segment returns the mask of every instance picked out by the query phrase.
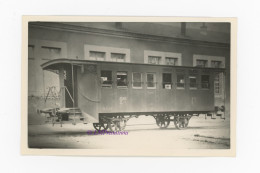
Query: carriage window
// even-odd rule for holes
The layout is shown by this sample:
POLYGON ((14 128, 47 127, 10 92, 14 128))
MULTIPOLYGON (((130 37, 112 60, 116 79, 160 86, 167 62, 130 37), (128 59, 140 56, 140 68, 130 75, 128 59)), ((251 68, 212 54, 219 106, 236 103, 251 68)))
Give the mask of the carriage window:
POLYGON ((90 51, 89 54, 89 56, 91 60, 104 61, 105 59, 105 52, 90 51))
POLYGON ((201 88, 206 89, 210 88, 209 87, 209 75, 202 75, 201 78, 201 88))
POLYGON ((107 88, 111 88, 112 86, 112 71, 101 71, 101 81, 102 87, 107 88))
POLYGON ((125 62, 125 57, 126 55, 125 54, 115 53, 111 53, 111 57, 112 61, 121 62, 125 62))
POLYGON ((172 65, 176 66, 178 62, 178 58, 168 57, 166 57, 165 60, 167 65, 172 65))
POLYGON ((160 61, 161 57, 157 56, 148 56, 148 63, 151 64, 160 64, 160 61))
POLYGON ((177 75, 177 87, 178 89, 186 87, 185 86, 185 80, 184 75, 177 75))
POLYGON ((117 86, 120 88, 126 88, 127 86, 127 72, 117 72, 117 86))
POLYGON ((150 89, 155 89, 156 88, 156 84, 155 86, 156 83, 155 81, 156 81, 155 77, 155 73, 147 73, 147 88, 150 89))
POLYGON ((133 75, 133 79, 132 84, 133 88, 142 88, 142 74, 137 72, 134 72, 133 75))
POLYGON ((196 89, 197 87, 197 82, 196 84, 197 79, 196 81, 196 76, 189 76, 190 84, 190 88, 192 89, 196 89))
POLYGON ((172 75, 169 73, 163 73, 163 77, 162 75, 163 79, 163 88, 166 89, 171 89, 172 87, 172 75))

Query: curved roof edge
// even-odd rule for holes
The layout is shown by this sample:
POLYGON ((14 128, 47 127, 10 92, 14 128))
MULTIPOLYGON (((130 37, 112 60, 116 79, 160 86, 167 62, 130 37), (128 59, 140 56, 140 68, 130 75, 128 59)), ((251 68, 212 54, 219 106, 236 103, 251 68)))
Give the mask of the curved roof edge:
POLYGON ((213 69, 223 71, 226 69, 224 68, 215 68, 205 67, 187 66, 174 66, 170 65, 154 64, 137 63, 125 62, 120 62, 102 61, 86 60, 78 59, 74 59, 60 58, 62 59, 57 59, 51 60, 42 64, 41 66, 43 70, 58 70, 59 67, 67 65, 75 65, 92 64, 120 64, 135 65, 152 66, 170 67, 177 68, 188 68, 195 69, 193 68, 200 69, 213 69))

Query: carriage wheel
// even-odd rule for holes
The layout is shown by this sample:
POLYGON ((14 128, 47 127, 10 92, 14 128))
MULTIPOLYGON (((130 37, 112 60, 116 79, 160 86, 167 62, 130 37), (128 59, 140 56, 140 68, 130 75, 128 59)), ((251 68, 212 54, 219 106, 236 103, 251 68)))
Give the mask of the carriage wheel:
POLYGON ((95 130, 100 131, 109 129, 108 128, 108 123, 93 123, 93 128, 94 126, 95 130))
POLYGON ((186 129, 188 127, 189 121, 190 118, 180 117, 175 117, 174 120, 175 127, 178 129, 186 129))
POLYGON ((126 126, 126 122, 128 121, 124 120, 121 120, 119 123, 120 127, 120 131, 123 131, 124 130, 126 126))
POLYGON ((119 131, 120 129, 120 125, 118 121, 111 121, 108 125, 108 126, 110 130, 110 131, 115 132, 119 131))
POLYGON ((108 126, 111 132, 112 130, 112 132, 123 131, 125 129, 126 125, 126 120, 122 120, 120 121, 113 121, 108 124, 108 126))
POLYGON ((170 116, 168 115, 157 115, 156 120, 156 124, 161 128, 167 128, 169 126, 170 122, 170 116))

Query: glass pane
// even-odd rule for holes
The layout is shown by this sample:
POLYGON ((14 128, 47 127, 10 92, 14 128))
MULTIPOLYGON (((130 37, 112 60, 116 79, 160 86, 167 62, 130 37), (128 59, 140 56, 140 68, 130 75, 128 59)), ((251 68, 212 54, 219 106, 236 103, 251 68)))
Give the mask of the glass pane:
POLYGON ((153 56, 149 56, 148 59, 148 63, 151 64, 159 64, 160 60, 161 57, 153 56))
POLYGON ((49 47, 42 46, 42 53, 44 57, 42 58, 47 59, 51 59, 60 58, 61 54, 61 48, 49 47))
POLYGON ((207 67, 207 60, 197 60, 196 62, 198 67, 207 67))
POLYGON ((166 64, 169 65, 177 65, 177 60, 179 59, 175 58, 166 57, 166 64))
POLYGON ((111 53, 111 57, 112 61, 123 62, 125 62, 125 54, 115 53, 111 53))
POLYGON ((195 76, 191 76, 189 77, 190 81, 190 88, 197 88, 196 79, 196 77, 195 76))
POLYGON ((112 71, 101 71, 101 80, 102 86, 105 86, 110 85, 111 87, 112 83, 112 71))
POLYGON ((105 52, 90 51, 89 53, 90 59, 102 61, 104 61, 105 57, 105 52))
POLYGON ((211 61, 211 67, 216 68, 220 68, 221 66, 221 61, 211 61))
POLYGON ((184 88, 185 82, 184 75, 177 75, 177 87, 182 88, 184 88))
POLYGON ((117 86, 126 87, 127 85, 127 72, 117 72, 117 86))
POLYGON ((133 87, 142 87, 141 82, 142 82, 141 79, 141 73, 133 73, 133 87))
POLYGON ((202 75, 201 80, 201 87, 204 88, 209 88, 209 75, 202 75))
POLYGON ((147 87, 150 88, 154 88, 155 86, 155 75, 150 73, 151 74, 147 74, 147 87))
POLYGON ((163 73, 163 88, 166 89, 171 89, 172 79, 172 78, 171 74, 167 73, 163 73))

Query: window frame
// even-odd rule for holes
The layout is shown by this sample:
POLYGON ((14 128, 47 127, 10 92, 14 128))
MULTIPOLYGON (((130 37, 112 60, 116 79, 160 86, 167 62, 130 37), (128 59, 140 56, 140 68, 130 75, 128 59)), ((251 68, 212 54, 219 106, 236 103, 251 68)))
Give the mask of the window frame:
POLYGON ((223 84, 224 86, 223 81, 223 73, 215 73, 214 76, 214 82, 213 80, 214 84, 213 87, 214 85, 214 93, 216 97, 221 97, 223 94, 223 86, 224 88, 223 84), (216 92, 216 89, 217 87, 219 92, 216 92), (216 80, 216 76, 218 80, 217 82, 216 80), (218 86, 215 85, 218 84, 218 86))
POLYGON ((208 65, 209 61, 204 59, 196 59, 196 67, 200 67, 204 68, 208 67, 208 65), (198 65, 198 61, 206 62, 204 66, 198 65))
POLYGON ((157 64, 157 65, 161 64, 162 57, 160 56, 148 55, 148 64, 157 64), (149 59, 152 58, 158 58, 158 63, 149 63, 149 59))
POLYGON ((117 71, 116 74, 116 85, 118 89, 128 89, 128 82, 129 84, 128 79, 128 72, 126 71, 117 71), (126 85, 124 86, 118 86, 118 73, 126 73, 125 77, 126 75, 126 83, 125 81, 126 85))
MULTIPOLYGON (((89 50, 89 56, 90 60, 101 61, 106 61, 106 52, 101 51, 97 51, 89 50), (95 53, 93 52, 98 53, 103 53, 104 55, 103 60, 99 60, 98 57, 93 58, 91 55, 91 51, 92 52, 95 53)), ((99 58, 100 58, 100 57, 99 56, 99 58)))
POLYGON ((156 73, 154 72, 147 72, 146 75, 146 89, 156 89, 157 88, 156 83, 157 85, 156 78, 156 73), (152 74, 154 78, 153 77, 154 80, 153 81, 154 87, 148 87, 148 79, 147 81, 148 77, 148 74, 152 74))
POLYGON ((42 59, 45 60, 50 60, 57 59, 61 58, 62 48, 58 47, 48 46, 41 46, 41 54, 42 54, 44 55, 42 59), (55 57, 52 53, 53 49, 54 50, 58 51, 58 53, 55 53, 55 57), (49 54, 48 57, 46 57, 47 55, 45 54, 49 54), (48 49, 48 53, 47 51, 48 49), (59 56, 56 56, 57 55, 59 56))
POLYGON ((208 75, 202 74, 201 77, 201 82, 200 80, 201 83, 200 84, 202 85, 200 86, 202 90, 209 90, 210 88, 210 75, 208 75), (202 76, 208 76, 208 87, 206 88, 203 87, 202 76))
POLYGON ((220 94, 220 79, 219 75, 215 75, 219 77, 215 77, 214 82, 214 93, 216 94, 220 94), (217 91, 219 92, 216 92, 217 91))
POLYGON ((197 90, 198 89, 198 85, 197 80, 199 78, 195 75, 189 75, 189 89, 193 90, 197 90), (195 86, 196 87, 191 87, 191 78, 195 78, 196 79, 195 86))
POLYGON ((112 62, 122 62, 126 62, 126 54, 124 53, 119 53, 111 52, 110 54, 110 58, 112 62), (123 55, 123 61, 118 61, 118 58, 116 57, 117 58, 112 58, 112 54, 116 54, 120 55, 118 54, 123 55), (115 61, 113 60, 115 59, 115 61))
POLYGON ((185 89, 186 85, 186 78, 185 80, 186 75, 184 74, 176 74, 176 89, 185 89), (178 84, 179 84, 178 80, 178 76, 179 76, 182 75, 184 80, 183 87, 179 87, 178 84))
POLYGON ((143 80, 142 73, 140 72, 132 72, 132 88, 135 89, 143 89, 143 80), (134 86, 135 81, 134 80, 134 73, 139 73, 141 77, 141 83, 140 81, 141 85, 140 87, 134 86))
POLYGON ((166 65, 170 65, 177 66, 178 64, 178 58, 176 57, 165 57, 165 63, 166 65), (168 64, 167 61, 169 59, 174 59, 174 64, 168 64))
POLYGON ((169 90, 171 90, 173 88, 172 85, 173 80, 172 77, 172 73, 162 73, 162 89, 169 90), (170 76, 170 80, 172 81, 168 82, 164 82, 164 76, 163 78, 164 74, 169 74, 170 76), (165 85, 165 84, 169 84, 170 82, 170 89, 166 88, 165 85))
POLYGON ((214 68, 221 68, 222 61, 216 60, 211 60, 211 67, 214 68), (217 67, 213 66, 213 63, 217 63, 215 62, 219 63, 219 66, 217 67))
POLYGON ((101 70, 100 73, 101 87, 102 88, 109 88, 107 89, 113 88, 113 71, 111 70, 101 70), (102 81, 102 71, 107 71, 111 72, 111 84, 103 84, 102 81))

